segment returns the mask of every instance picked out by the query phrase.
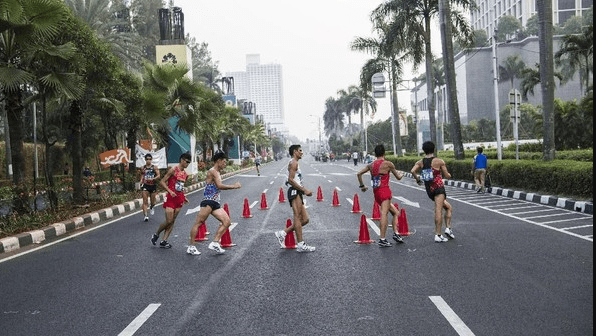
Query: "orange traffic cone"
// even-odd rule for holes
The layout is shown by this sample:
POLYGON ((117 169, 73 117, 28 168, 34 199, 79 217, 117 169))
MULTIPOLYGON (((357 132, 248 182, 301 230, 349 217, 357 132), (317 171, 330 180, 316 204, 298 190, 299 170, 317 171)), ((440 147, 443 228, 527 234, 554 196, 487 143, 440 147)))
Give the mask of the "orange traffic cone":
POLYGON ((249 205, 248 200, 246 197, 244 200, 244 207, 243 211, 242 218, 251 218, 252 216, 251 214, 249 205))
POLYGON ((268 205, 267 204, 266 195, 264 191, 262 194, 261 200, 260 207, 261 210, 265 210, 269 209, 268 205))
POLYGON ((335 207, 340 206, 337 190, 335 187, 333 195, 332 207, 333 206, 335 207))
POLYGON ((228 217, 230 217, 231 218, 228 205, 229 204, 225 203, 224 204, 223 208, 226 213, 227 213, 228 217))
POLYGON ((358 240, 353 242, 360 244, 370 244, 374 242, 375 241, 370 239, 366 217, 363 213, 361 216, 360 225, 359 236, 358 240))
POLYGON ((380 220, 381 218, 380 208, 379 204, 375 201, 373 207, 373 209, 371 219, 374 220, 380 220))
POLYGON ((233 243, 232 242, 230 232, 228 227, 224 233, 221 238, 221 239, 220 243, 222 247, 232 247, 237 245, 233 243))
POLYGON ((284 203, 285 201, 285 199, 283 189, 284 188, 280 187, 279 198, 279 203, 284 203))
POLYGON ((208 234, 206 228, 206 224, 205 222, 201 222, 200 226, 198 228, 197 234, 195 238, 195 241, 205 241, 209 239, 205 236, 208 234))
POLYGON ((357 194, 354 195, 353 206, 351 212, 354 213, 360 213, 362 212, 360 208, 359 201, 357 194))
MULTIPOLYGON (((296 242, 294 234, 294 231, 292 231, 286 235, 284 243, 284 248, 287 249, 296 249, 296 242)), ((288 219, 287 222, 286 227, 288 227, 292 226, 292 223, 290 219, 288 219)))
POLYGON ((401 236, 408 236, 413 233, 409 231, 408 223, 405 209, 403 208, 402 208, 399 215, 398 220, 398 234, 401 236))
POLYGON ((322 202, 324 200, 323 197, 322 191, 320 186, 318 187, 317 196, 317 200, 318 202, 322 202))

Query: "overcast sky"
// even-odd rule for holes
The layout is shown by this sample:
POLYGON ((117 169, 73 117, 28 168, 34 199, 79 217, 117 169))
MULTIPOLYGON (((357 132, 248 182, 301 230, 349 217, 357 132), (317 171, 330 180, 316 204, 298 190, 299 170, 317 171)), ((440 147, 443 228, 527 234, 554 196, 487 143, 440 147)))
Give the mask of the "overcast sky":
MULTIPOLYGON (((324 100, 331 96, 336 97, 338 89, 347 89, 349 85, 358 85, 361 66, 373 56, 349 50, 350 42, 356 37, 373 37, 369 18, 371 11, 380 4, 382 0, 307 0, 295 1, 273 0, 230 0, 226 1, 200 0, 174 0, 175 6, 181 7, 185 17, 185 32, 196 38, 198 42, 207 42, 214 60, 219 62, 219 69, 222 74, 232 71, 245 71, 246 54, 260 54, 261 64, 277 63, 282 65, 285 120, 291 134, 303 140, 307 138, 318 138, 317 117, 321 117, 321 133, 323 129, 324 100)), ((390 115, 389 98, 379 99, 379 110, 374 120, 387 119, 390 115)), ((409 93, 403 92, 398 99, 400 107, 410 110, 409 93)), ((408 69, 403 78, 410 79, 415 75, 408 69)))

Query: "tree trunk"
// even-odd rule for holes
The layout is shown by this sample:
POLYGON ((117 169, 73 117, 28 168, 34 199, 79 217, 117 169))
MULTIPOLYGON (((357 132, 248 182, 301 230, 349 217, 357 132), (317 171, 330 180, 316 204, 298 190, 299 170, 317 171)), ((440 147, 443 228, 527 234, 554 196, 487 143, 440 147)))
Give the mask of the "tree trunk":
MULTIPOLYGON (((433 62, 433 58, 431 46, 431 36, 430 17, 425 17, 425 58, 427 93, 427 103, 429 116, 430 140, 437 145, 436 129, 435 108, 434 85, 434 78, 432 62, 433 62)), ((435 153, 437 147, 435 145, 435 153)))
POLYGON ((6 110, 9 129, 10 143, 11 157, 13 168, 13 183, 18 186, 25 186, 25 163, 23 155, 23 117, 22 92, 20 91, 10 91, 5 93, 7 104, 6 110))
POLYGON ((82 151, 82 116, 80 106, 78 101, 72 101, 70 108, 71 134, 72 143, 71 150, 71 155, 73 162, 73 202, 80 204, 84 202, 84 197, 82 181, 83 162, 82 151))
POLYGON ((47 129, 47 109, 46 98, 47 97, 43 96, 42 101, 42 125, 43 139, 45 146, 45 160, 44 167, 46 183, 48 187, 47 191, 51 209, 56 209, 58 206, 58 197, 56 192, 55 187, 53 176, 52 165, 51 159, 50 150, 54 143, 50 143, 48 134, 47 129))
POLYGON ((403 156, 400 127, 399 110, 397 95, 397 72, 392 62, 391 66, 392 78, 391 78, 393 86, 392 88, 393 106, 394 118, 395 122, 396 150, 398 152, 393 155, 403 156))
POLYGON ((361 106, 360 111, 360 115, 361 133, 361 138, 362 150, 365 151, 366 149, 366 144, 364 136, 365 131, 364 118, 364 113, 363 109, 367 106, 365 102, 364 106, 361 106))
POLYGON ((554 75, 553 46, 552 1, 548 0, 537 0, 537 6, 539 25, 540 77, 541 81, 543 116, 543 125, 544 129, 543 138, 543 159, 546 161, 554 161, 555 155, 554 93, 554 75))
POLYGON ((6 106, 5 99, 0 99, 0 107, 2 111, 2 114, 4 121, 5 143, 6 175, 8 179, 12 179, 13 177, 12 160, 10 146, 10 134, 8 122, 6 106))
POLYGON ((461 127, 458 106, 456 80, 454 61, 452 37, 452 28, 450 19, 451 15, 450 5, 448 0, 439 0, 440 24, 442 39, 444 64, 446 73, 447 87, 447 106, 449 113, 449 119, 451 126, 451 132, 454 148, 454 152, 456 160, 461 160, 465 159, 465 154, 463 144, 461 138, 461 127))

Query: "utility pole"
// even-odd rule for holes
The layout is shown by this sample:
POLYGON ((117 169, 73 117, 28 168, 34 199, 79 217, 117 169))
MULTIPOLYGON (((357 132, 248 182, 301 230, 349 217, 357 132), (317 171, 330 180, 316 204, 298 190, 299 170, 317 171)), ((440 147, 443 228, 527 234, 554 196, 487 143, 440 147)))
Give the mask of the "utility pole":
POLYGON ((418 106, 417 93, 418 89, 417 84, 417 78, 414 78, 415 90, 415 95, 414 116, 414 121, 416 128, 416 150, 417 156, 420 156, 419 135, 418 120, 418 106))
POLYGON ((496 38, 497 30, 495 29, 493 33, 492 40, 492 47, 493 69, 493 82, 494 94, 495 114, 496 128, 497 148, 498 160, 501 161, 502 159, 501 136, 500 129, 499 100, 498 102, 498 78, 497 65, 496 42, 496 38))

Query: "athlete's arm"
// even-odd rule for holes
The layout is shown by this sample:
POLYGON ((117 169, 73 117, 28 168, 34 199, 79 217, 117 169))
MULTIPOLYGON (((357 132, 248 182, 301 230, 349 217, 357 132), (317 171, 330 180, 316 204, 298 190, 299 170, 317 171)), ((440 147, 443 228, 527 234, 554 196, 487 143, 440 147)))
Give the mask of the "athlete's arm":
POLYGON ((442 174, 443 178, 450 179, 451 177, 451 176, 447 169, 445 162, 442 160, 440 160, 440 167, 442 174))
POLYGON ((161 186, 171 195, 174 196, 177 195, 171 190, 169 188, 166 183, 170 177, 174 174, 174 167, 171 167, 167 172, 164 177, 160 182, 161 186))
POLYGON ((396 169, 394 165, 391 161, 386 161, 389 167, 391 173, 395 176, 397 180, 401 180, 403 178, 404 174, 396 169))
POLYGON ((422 168, 422 160, 418 160, 412 168, 411 171, 412 174, 418 184, 421 184, 422 182, 419 175, 417 174, 418 170, 422 168))
POLYGON ((158 167, 154 165, 154 170, 156 173, 154 178, 152 179, 155 180, 156 180, 160 178, 160 171, 158 167))
POLYGON ((241 185, 238 181, 232 185, 226 185, 222 183, 221 176, 219 172, 211 171, 210 169, 209 174, 212 174, 212 178, 214 182, 218 189, 223 190, 238 189, 242 186, 241 185))
POLYGON ((361 191, 365 192, 368 188, 364 185, 362 178, 362 175, 371 170, 370 165, 366 165, 364 168, 357 173, 357 177, 361 191))
POLYGON ((288 169, 288 183, 295 189, 300 191, 306 195, 311 197, 312 193, 312 192, 304 187, 299 185, 294 179, 296 175, 296 173, 298 169, 298 162, 294 161, 289 164, 288 169))

